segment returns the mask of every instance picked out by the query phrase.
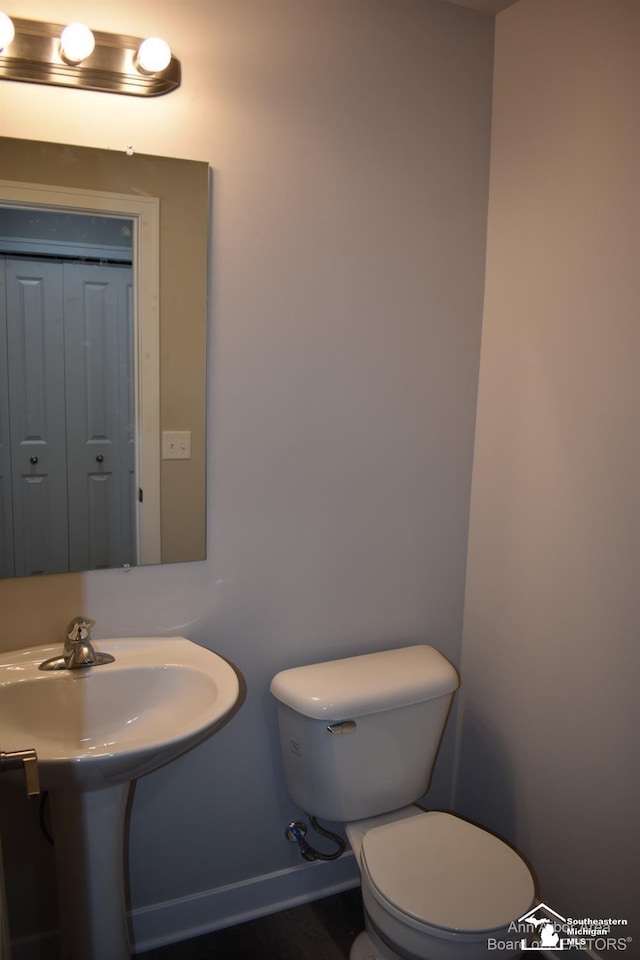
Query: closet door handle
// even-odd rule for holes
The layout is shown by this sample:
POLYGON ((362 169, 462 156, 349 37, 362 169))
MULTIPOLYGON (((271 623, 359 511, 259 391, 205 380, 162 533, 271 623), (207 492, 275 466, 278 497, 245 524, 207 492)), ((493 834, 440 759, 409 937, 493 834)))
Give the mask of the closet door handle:
POLYGON ((100 454, 95 457, 97 463, 103 463, 104 459, 104 455, 100 454))
POLYGON ((35 465, 39 462, 37 456, 31 456, 30 459, 30 463, 34 465, 35 465))

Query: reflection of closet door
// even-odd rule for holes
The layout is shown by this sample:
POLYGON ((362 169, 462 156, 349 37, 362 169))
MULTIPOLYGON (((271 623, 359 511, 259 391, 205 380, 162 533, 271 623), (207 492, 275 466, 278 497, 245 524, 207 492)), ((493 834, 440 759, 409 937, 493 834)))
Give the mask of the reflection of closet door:
POLYGON ((8 349, 8 387, 11 424, 11 460, 15 557, 15 575, 22 576, 68 569, 67 507, 64 390, 64 350, 62 273, 59 264, 26 259, 7 259, 6 266, 7 343, 8 349))
POLYGON ((119 315, 119 354, 121 472, 120 487, 121 491, 120 516, 120 528, 122 532, 122 556, 119 563, 134 565, 137 561, 136 512, 137 494, 136 476, 135 415, 135 359, 133 299, 133 275, 130 267, 123 267, 121 271, 121 278, 118 285, 120 302, 119 315))
POLYGON ((67 262, 64 267, 65 352, 66 374, 67 470, 69 493, 69 550, 71 571, 112 567, 135 562, 135 555, 131 553, 131 535, 134 501, 129 502, 129 459, 133 467, 134 423, 129 396, 133 396, 129 343, 131 332, 129 302, 130 268, 67 262), (123 514, 129 517, 128 527, 123 522, 123 514))
POLYGON ((11 481, 11 464, 10 449, 7 339, 6 294, 5 265, 4 260, 0 260, 0 577, 14 576, 13 531, 11 481))

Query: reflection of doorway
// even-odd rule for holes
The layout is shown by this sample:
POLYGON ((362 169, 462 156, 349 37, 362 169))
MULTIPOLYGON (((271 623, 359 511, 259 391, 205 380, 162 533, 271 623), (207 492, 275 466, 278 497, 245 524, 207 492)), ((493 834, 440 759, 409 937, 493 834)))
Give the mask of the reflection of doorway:
MULTIPOLYGON (((10 485, 5 482, 3 576, 88 570, 135 563, 135 460, 132 295, 131 267, 120 252, 116 263, 43 257, 1 257, 0 272, 5 278, 5 296, 0 291, 0 337, 6 338, 5 371, 0 358, 0 379, 9 387, 0 394, 0 417, 11 440, 4 457, 4 474, 11 477, 10 485)), ((96 254, 90 248, 78 252, 96 254)))
MULTIPOLYGON (((119 219, 127 224, 129 251, 126 257, 133 262, 133 289, 131 305, 133 320, 133 353, 132 362, 135 408, 135 490, 136 560, 138 564, 160 562, 159 345, 159 202, 156 198, 105 193, 37 184, 0 181, 0 216, 21 211, 37 219, 53 216, 83 224, 77 236, 61 245, 55 231, 51 232, 41 252, 51 255, 72 254, 73 243, 80 240, 93 246, 93 255, 100 259, 121 259, 114 236, 98 241, 104 249, 98 249, 92 236, 81 236, 89 224, 99 220, 113 226, 119 219)), ((14 250, 27 254, 32 251, 18 244, 18 247, 0 247, 7 252, 14 250)), ((4 518, 0 510, 0 549, 5 538, 2 526, 4 518)), ((2 458, 2 427, 0 423, 0 467, 2 458)), ((0 394, 7 386, 0 381, 0 394)))

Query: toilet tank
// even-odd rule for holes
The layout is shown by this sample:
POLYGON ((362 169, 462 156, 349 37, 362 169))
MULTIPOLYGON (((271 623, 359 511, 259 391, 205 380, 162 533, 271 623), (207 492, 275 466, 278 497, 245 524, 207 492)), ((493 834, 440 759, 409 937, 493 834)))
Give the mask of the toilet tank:
POLYGON ((276 699, 284 769, 289 795, 302 810, 319 818, 344 822, 375 816, 413 803, 427 791, 452 696, 459 683, 456 670, 438 650, 426 645, 417 645, 284 670, 274 677, 269 688, 276 699))

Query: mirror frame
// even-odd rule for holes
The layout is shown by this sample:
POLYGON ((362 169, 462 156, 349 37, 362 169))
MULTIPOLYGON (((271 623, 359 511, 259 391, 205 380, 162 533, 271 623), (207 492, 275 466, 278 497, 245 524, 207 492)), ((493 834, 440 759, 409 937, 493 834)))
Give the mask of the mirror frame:
POLYGON ((159 219, 156 250, 153 234, 138 217, 138 290, 140 330, 148 330, 138 357, 144 367, 154 368, 154 349, 158 359, 160 404, 154 427, 156 467, 160 478, 158 491, 160 526, 156 555, 163 564, 206 559, 206 370, 210 167, 206 162, 142 155, 69 145, 0 138, 0 179, 24 187, 23 199, 29 197, 29 189, 42 198, 48 189, 53 194, 90 198, 84 210, 113 212, 115 203, 130 210, 150 209, 156 202, 159 219), (192 437, 190 460, 161 460, 161 431, 190 429, 192 437), (96 195, 105 196, 105 206, 97 208, 96 195))

